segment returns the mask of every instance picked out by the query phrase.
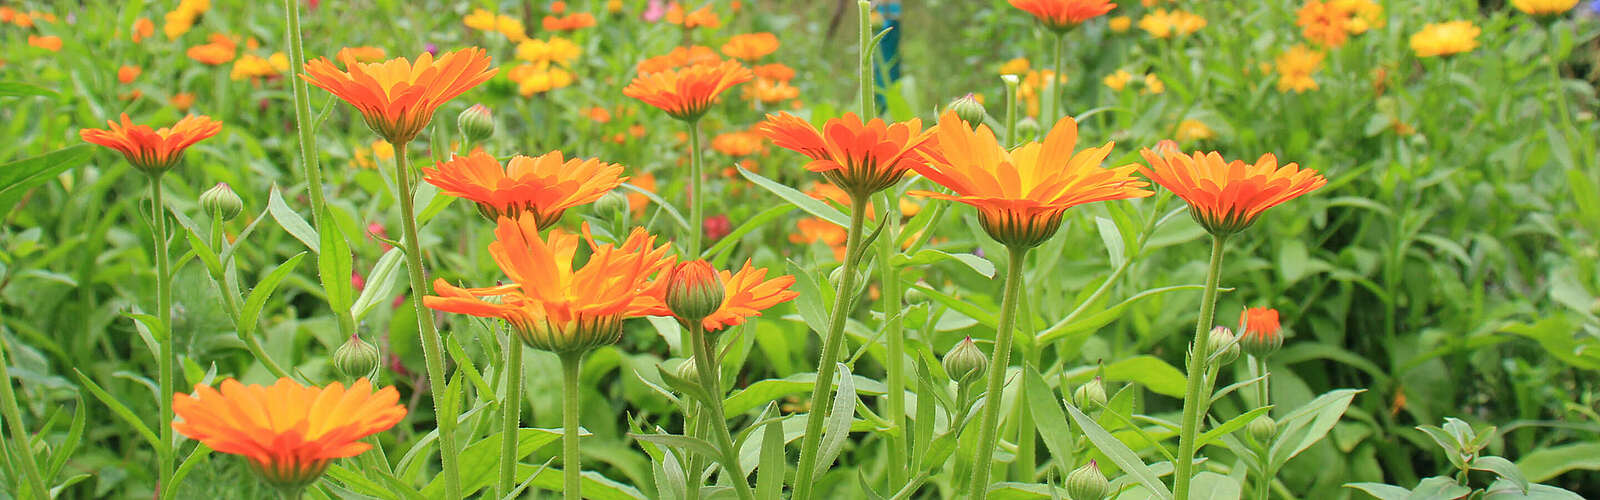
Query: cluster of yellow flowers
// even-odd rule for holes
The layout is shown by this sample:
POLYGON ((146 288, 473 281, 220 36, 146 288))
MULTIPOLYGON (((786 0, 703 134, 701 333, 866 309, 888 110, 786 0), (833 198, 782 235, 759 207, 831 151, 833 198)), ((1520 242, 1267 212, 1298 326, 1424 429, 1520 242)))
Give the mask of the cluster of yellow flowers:
POLYGON ((524 96, 530 96, 569 86, 575 81, 575 77, 568 66, 581 55, 582 49, 572 41, 561 37, 552 37, 548 40, 530 39, 519 43, 516 49, 516 58, 527 62, 507 71, 507 77, 518 85, 518 92, 524 96))
POLYGON ((465 17, 463 21, 467 27, 484 32, 499 32, 513 42, 521 42, 528 39, 524 25, 520 19, 504 14, 496 14, 487 10, 479 8, 474 10, 465 17))
POLYGON ((581 47, 566 38, 558 37, 553 37, 548 40, 533 39, 524 41, 518 44, 515 55, 517 59, 537 64, 542 63, 552 63, 565 66, 578 58, 582 52, 581 47))
POLYGON ((1311 77, 1320 67, 1326 54, 1309 48, 1303 44, 1298 44, 1279 55, 1275 59, 1278 76, 1277 88, 1281 91, 1290 91, 1298 93, 1319 88, 1317 82, 1311 77))
POLYGON ((176 39, 189 31, 193 26, 197 18, 210 9, 210 0, 182 0, 178 7, 166 14, 163 30, 168 39, 176 39))
POLYGON ((246 79, 259 80, 277 76, 289 69, 289 62, 287 56, 281 52, 276 52, 266 57, 253 54, 245 54, 236 59, 230 74, 230 78, 237 81, 246 79))
POLYGON ((1198 31, 1207 25, 1207 20, 1200 15, 1178 9, 1154 9, 1142 17, 1138 23, 1139 28, 1147 32, 1154 37, 1162 39, 1187 36, 1198 31))
MULTIPOLYGON (((1125 69, 1120 69, 1102 78, 1102 83, 1115 92, 1120 92, 1126 89, 1130 83, 1135 81, 1133 75, 1125 69)), ((1146 73, 1141 81, 1143 86, 1141 94, 1162 94, 1165 89, 1164 84, 1154 73, 1146 73)))

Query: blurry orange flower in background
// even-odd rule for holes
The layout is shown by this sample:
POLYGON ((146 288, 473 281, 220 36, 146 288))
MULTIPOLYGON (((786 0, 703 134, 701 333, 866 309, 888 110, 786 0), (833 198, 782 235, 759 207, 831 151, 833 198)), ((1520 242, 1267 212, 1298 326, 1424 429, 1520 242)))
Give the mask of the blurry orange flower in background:
POLYGON ((585 111, 585 115, 591 120, 597 123, 604 124, 610 122, 612 118, 611 113, 607 110, 605 108, 596 106, 589 108, 585 111))
POLYGON ((198 17, 208 11, 210 7, 210 0, 182 0, 175 9, 165 14, 163 31, 169 40, 178 38, 189 31, 198 17))
POLYGON ((1536 16, 1553 16, 1563 14, 1572 9, 1579 3, 1578 0, 1511 0, 1512 6, 1525 14, 1536 16))
POLYGON ((120 67, 117 73, 117 78, 120 84, 129 84, 136 80, 143 70, 137 66, 125 65, 120 67))
POLYGON ((1132 77, 1131 73, 1124 69, 1119 69, 1115 72, 1107 75, 1101 80, 1103 84, 1114 91, 1120 92, 1125 89, 1128 84, 1132 81, 1132 77))
POLYGON ((721 24, 720 18, 711 8, 709 4, 703 6, 691 12, 685 13, 682 6, 677 2, 671 2, 664 17, 668 23, 682 26, 687 29, 693 29, 703 27, 713 29, 719 28, 721 24))
POLYGON ((759 78, 751 85, 745 88, 747 98, 765 103, 774 103, 799 97, 799 89, 781 81, 773 81, 759 78))
POLYGON ((108 120, 108 129, 83 129, 79 131, 81 138, 87 142, 111 148, 121 152, 132 165, 150 174, 160 174, 174 166, 181 158, 186 148, 201 140, 214 136, 220 131, 222 123, 202 115, 193 115, 185 117, 169 128, 153 129, 149 126, 133 124, 127 114, 122 114, 120 124, 108 120))
POLYGON ((625 181, 621 165, 602 162, 596 159, 565 159, 559 150, 536 157, 516 156, 503 166, 493 156, 480 150, 466 156, 456 156, 450 160, 422 170, 424 180, 438 187, 446 194, 467 199, 478 204, 480 212, 492 221, 504 217, 531 219, 541 229, 550 227, 559 221, 565 210, 593 202, 625 181))
POLYGON ((188 111, 194 104, 195 98, 194 94, 186 92, 180 92, 171 96, 170 104, 179 111, 182 112, 188 111))
POLYGON ((507 77, 518 84, 518 91, 520 95, 527 97, 572 85, 575 81, 575 76, 563 68, 546 63, 524 64, 516 66, 508 73, 507 77))
POLYGON ((707 332, 719 331, 727 327, 743 324, 749 317, 760 316, 761 311, 798 297, 799 293, 789 289, 795 282, 795 277, 788 275, 779 276, 769 280, 765 279, 769 270, 762 268, 753 268, 748 259, 738 272, 722 270, 717 271, 724 288, 724 297, 719 308, 705 318, 702 323, 707 332))
POLYGON ((208 43, 192 47, 186 51, 186 55, 195 61, 214 66, 229 63, 236 57, 237 49, 237 42, 226 35, 219 33, 214 33, 208 37, 208 43))
POLYGON ((1470 21, 1461 20, 1442 23, 1427 24, 1423 29, 1410 38, 1410 46, 1419 58, 1454 55, 1474 50, 1478 45, 1477 39, 1482 30, 1470 21))
POLYGON ((520 42, 527 39, 526 30, 521 20, 506 14, 497 14, 481 8, 474 10, 463 18, 463 22, 467 27, 484 32, 497 32, 503 35, 513 42, 520 42))
POLYGON ((1161 39, 1186 36, 1203 29, 1207 24, 1207 20, 1202 16, 1181 10, 1154 9, 1143 16, 1138 22, 1138 27, 1153 36, 1161 39))
POLYGON ((781 63, 772 63, 755 66, 752 70, 758 78, 768 80, 774 82, 787 82, 793 79, 796 75, 795 70, 781 63))
POLYGON ((1105 0, 1009 0, 1010 5, 1031 14, 1048 28, 1059 33, 1069 30, 1090 19, 1101 16, 1116 8, 1116 3, 1105 0))
POLYGON ((579 57, 582 51, 579 46, 566 38, 558 37, 553 37, 548 40, 540 40, 536 39, 525 41, 517 45, 515 58, 535 63, 552 63, 564 65, 568 64, 579 57))
POLYGON ((816 242, 820 242, 830 247, 836 260, 843 261, 846 248, 847 232, 845 228, 823 219, 814 217, 802 218, 796 222, 795 232, 790 234, 789 239, 791 243, 800 244, 810 244, 816 242))
POLYGON ((720 58, 710 47, 698 46, 676 47, 666 54, 645 59, 637 65, 637 72, 642 75, 675 69, 694 65, 719 62, 720 58))
POLYGON ((365 46, 357 47, 345 47, 337 52, 334 59, 347 67, 359 63, 373 63, 383 60, 386 56, 385 50, 379 47, 365 46))
MULTIPOLYGON (((1050 238, 1060 227, 1064 214, 1069 208, 1086 203, 1151 196, 1147 183, 1132 176, 1138 167, 1134 165, 1106 168, 1100 166, 1112 149, 1112 143, 1075 152, 1079 128, 1071 117, 1064 117, 1050 129, 1043 142, 1029 142, 1007 152, 985 124, 975 130, 964 127, 938 127, 936 135, 939 153, 932 162, 916 167, 916 172, 955 193, 913 191, 914 195, 959 202, 978 208, 980 225, 998 242, 1014 248, 1031 248, 1050 238)), ((960 119, 951 111, 947 111, 940 121, 960 119)))
POLYGON ((1347 41, 1349 36, 1364 33, 1369 29, 1382 24, 1382 7, 1370 0, 1310 0, 1296 12, 1296 24, 1302 27, 1304 36, 1309 40, 1322 46, 1330 48, 1340 47, 1347 41))
POLYGON ((1319 70, 1325 54, 1312 50, 1301 44, 1297 44, 1275 58, 1278 77, 1277 87, 1279 91, 1290 91, 1298 93, 1319 88, 1317 82, 1311 77, 1319 70))
POLYGON ((1274 154, 1265 154, 1252 165, 1239 160, 1227 162, 1217 152, 1182 154, 1174 144, 1164 144, 1155 150, 1145 149, 1140 152, 1150 167, 1140 167, 1139 172, 1188 202, 1190 214, 1199 224, 1214 235, 1224 236, 1246 229, 1265 210, 1326 185, 1326 180, 1316 170, 1299 168, 1294 162, 1280 167, 1274 154))
POLYGON ((712 148, 722 154, 733 157, 749 156, 758 153, 764 144, 764 138, 758 133, 751 131, 737 131, 716 135, 711 142, 712 148))
POLYGON ((749 81, 754 78, 753 72, 735 61, 724 61, 717 64, 701 64, 681 69, 638 75, 623 91, 624 95, 635 98, 664 111, 674 118, 687 121, 695 121, 706 112, 722 92, 735 85, 749 81))
POLYGON ((856 197, 864 197, 894 185, 910 170, 925 161, 917 152, 933 138, 933 130, 923 131, 920 119, 890 124, 877 117, 865 123, 854 113, 828 120, 820 131, 804 120, 788 113, 769 114, 757 129, 776 145, 803 154, 812 160, 804 168, 821 174, 832 183, 856 197))
POLYGON ((593 15, 586 13, 575 13, 564 17, 546 16, 542 19, 542 26, 545 31, 572 31, 595 26, 596 20, 593 15))
POLYGON ((134 43, 138 43, 147 38, 153 36, 154 32, 154 24, 149 18, 141 17, 133 24, 131 29, 130 38, 134 43))
POLYGON ((1027 73, 1031 68, 1029 59, 1019 57, 1007 61, 1001 65, 998 71, 1000 75, 1021 75, 1027 73))
POLYGON ((733 58, 753 62, 773 53, 779 48, 780 42, 774 34, 766 32, 735 35, 725 44, 721 48, 722 53, 733 58))
POLYGON ((381 63, 359 63, 342 72, 325 57, 306 63, 304 77, 310 84, 326 90, 357 108, 362 114, 369 127, 390 142, 396 144, 407 144, 428 124, 437 108, 442 104, 492 77, 498 70, 489 68, 490 58, 482 48, 470 48, 443 54, 436 59, 429 53, 424 53, 413 63, 404 58, 397 58, 381 63))
POLYGON ((1123 33, 1128 31, 1132 25, 1132 19, 1128 16, 1117 16, 1109 19, 1108 22, 1108 28, 1115 33, 1123 33))
POLYGON ((52 35, 40 36, 30 34, 27 39, 28 45, 46 50, 52 52, 59 52, 63 45, 63 41, 60 37, 52 35))
POLYGON ((264 58, 253 54, 246 54, 238 58, 234 63, 230 76, 231 80, 241 80, 250 79, 257 80, 275 77, 280 75, 281 71, 286 70, 288 64, 287 59, 283 54, 279 53, 268 58, 264 58))
MULTIPOLYGON (((649 196, 628 188, 625 193, 629 203, 630 210, 635 217, 643 216, 648 206, 652 202, 649 196)), ((654 193, 657 187, 655 176, 651 173, 645 172, 630 177, 628 184, 648 192, 654 193)))
POLYGON ((222 382, 220 391, 205 385, 196 385, 194 395, 178 394, 173 396, 172 410, 181 421, 170 422, 173 429, 219 452, 240 455, 268 482, 278 487, 297 490, 317 480, 332 460, 357 456, 372 446, 361 439, 388 429, 400 422, 408 411, 398 403, 398 392, 391 386, 375 391, 364 377, 347 388, 336 382, 324 388, 302 386, 288 378, 281 378, 272 386, 244 385, 231 377, 222 382))

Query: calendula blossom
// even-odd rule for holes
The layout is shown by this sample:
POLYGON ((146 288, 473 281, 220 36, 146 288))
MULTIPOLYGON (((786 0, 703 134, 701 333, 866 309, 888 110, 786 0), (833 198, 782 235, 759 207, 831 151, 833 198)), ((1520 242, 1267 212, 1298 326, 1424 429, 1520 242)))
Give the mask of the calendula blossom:
POLYGON ((1478 46, 1477 38, 1482 30, 1470 21, 1461 20, 1442 23, 1429 24, 1410 38, 1410 47, 1419 58, 1455 55, 1473 50, 1478 46))
POLYGON ((621 176, 622 166, 593 159, 564 159, 561 151, 554 151, 537 157, 515 156, 503 166, 492 156, 480 150, 466 156, 459 156, 430 168, 422 168, 424 180, 438 187, 446 194, 467 199, 478 204, 480 212, 492 221, 502 217, 531 218, 540 229, 549 228, 559 221, 565 210, 593 202, 629 179, 621 176))
POLYGON ((894 185, 910 170, 924 161, 918 150, 932 138, 932 130, 923 131, 920 119, 890 124, 877 117, 865 123, 854 113, 847 113, 842 117, 828 120, 820 131, 804 120, 788 113, 771 114, 756 129, 779 146, 802 154, 812 159, 806 166, 807 170, 820 173, 832 183, 858 197, 864 197, 894 185))
POLYGON ((1287 51, 1277 56, 1275 60, 1278 77, 1277 88, 1281 91, 1298 93, 1317 89, 1318 85, 1312 77, 1319 69, 1325 56, 1322 52, 1314 51, 1303 45, 1296 45, 1287 51))
POLYGON ((1059 33, 1069 30, 1093 18, 1102 16, 1116 8, 1116 3, 1105 0, 1010 0, 1009 4, 1032 15, 1044 26, 1059 33))
POLYGON ((306 63, 304 77, 308 83, 328 91, 358 109, 371 129, 393 144, 408 144, 428 123, 439 106, 492 77, 498 71, 489 67, 490 59, 482 48, 469 48, 444 54, 435 59, 431 53, 422 53, 414 63, 404 58, 397 58, 381 63, 357 63, 342 71, 324 57, 306 63))
POLYGON ((1563 14, 1575 8, 1579 0, 1511 0, 1512 6, 1525 14, 1536 16, 1553 16, 1563 14))
POLYGON ((664 111, 672 117, 686 121, 694 121, 704 114, 723 92, 732 86, 752 80, 755 76, 751 70, 734 61, 723 61, 716 64, 698 64, 684 68, 639 75, 623 91, 624 95, 635 98, 664 111))
POLYGON ((1295 163, 1279 166, 1276 157, 1268 152, 1251 165, 1237 159, 1229 163, 1217 152, 1185 154, 1178 151, 1176 145, 1163 145, 1154 150, 1146 149, 1140 152, 1150 166, 1139 168, 1140 173, 1169 190, 1188 203, 1191 216, 1203 227, 1213 234, 1223 236, 1239 232, 1253 224, 1259 215, 1268 209, 1326 185, 1326 179, 1315 170, 1299 168, 1295 163))
POLYGON ((133 124, 127 114, 122 114, 120 123, 108 121, 108 129, 80 129, 80 136, 84 141, 118 150, 134 166, 147 173, 159 175, 177 164, 186 148, 200 141, 220 133, 222 123, 202 115, 191 115, 180 120, 170 128, 153 129, 149 126, 133 124))

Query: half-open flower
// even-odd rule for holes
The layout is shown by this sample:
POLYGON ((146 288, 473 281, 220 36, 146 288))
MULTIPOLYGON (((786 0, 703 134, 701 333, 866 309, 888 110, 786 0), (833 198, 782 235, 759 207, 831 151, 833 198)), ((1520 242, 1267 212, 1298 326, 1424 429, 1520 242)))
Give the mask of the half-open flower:
POLYGON ((498 70, 489 68, 490 58, 482 48, 469 48, 444 54, 435 59, 431 53, 422 53, 414 63, 404 58, 397 58, 381 63, 357 63, 349 65, 347 70, 340 70, 328 58, 320 58, 306 63, 304 77, 308 83, 326 90, 357 108, 371 129, 390 142, 397 145, 408 143, 428 124, 437 107, 492 77, 498 70))
POLYGON ((1032 14, 1046 27, 1057 32, 1063 32, 1075 27, 1090 19, 1101 16, 1116 8, 1117 4, 1106 0, 1009 0, 1012 6, 1032 14))
POLYGON ((664 111, 674 118, 686 121, 696 121, 704 114, 723 92, 735 85, 754 79, 754 72, 735 61, 722 61, 715 63, 701 63, 682 68, 658 71, 637 76, 623 91, 624 95, 635 98, 664 111))
POLYGON ((789 289, 796 281, 793 276, 783 275, 767 280, 768 269, 762 268, 754 268, 748 260, 738 272, 718 271, 724 290, 721 306, 702 321, 707 332, 716 332, 728 327, 742 324, 750 317, 761 315, 761 311, 797 297, 799 293, 789 289))
POLYGON ((127 114, 121 114, 121 124, 108 120, 108 129, 80 129, 80 137, 85 141, 114 149, 122 153, 131 164, 148 174, 159 175, 177 164, 186 148, 201 140, 214 136, 220 131, 222 123, 203 115, 186 116, 171 127, 153 130, 150 126, 133 124, 127 114))
POLYGON ((359 379, 347 389, 337 382, 323 388, 302 386, 288 378, 281 378, 271 386, 245 385, 231 378, 223 381, 218 390, 206 385, 196 385, 194 394, 173 395, 173 412, 182 420, 170 423, 173 429, 217 451, 244 456, 253 469, 274 486, 291 491, 296 491, 317 480, 332 460, 356 456, 372 447, 361 439, 388 429, 402 420, 408 411, 398 403, 398 394, 392 386, 375 391, 366 379, 359 379))
POLYGON ((802 154, 813 160, 805 166, 810 171, 819 172, 832 183, 854 196, 863 198, 894 185, 910 170, 926 161, 919 153, 934 135, 933 129, 924 131, 918 119, 890 124, 877 117, 865 123, 854 113, 828 120, 820 131, 803 119, 787 113, 770 114, 757 129, 779 146, 802 154))
POLYGON ((1268 152, 1251 165, 1239 160, 1227 162, 1217 152, 1184 154, 1176 150, 1176 146, 1158 147, 1158 151, 1146 150, 1140 151, 1150 166, 1139 168, 1142 174, 1169 190, 1188 203, 1191 216, 1213 235, 1227 236, 1247 228, 1266 210, 1325 185, 1327 180, 1315 170, 1299 168, 1295 162, 1279 167, 1276 157, 1268 152))
MULTIPOLYGON (((1029 142, 1007 152, 985 124, 974 130, 963 127, 937 127, 938 153, 931 162, 917 167, 917 172, 954 193, 914 191, 910 194, 966 203, 978 209, 980 225, 998 242, 1014 248, 1031 248, 1045 241, 1056 233, 1068 208, 1086 203, 1151 196, 1147 183, 1132 176, 1137 167, 1132 165, 1104 169, 1101 164, 1113 148, 1112 143, 1075 152, 1078 135, 1077 123, 1070 117, 1064 117, 1052 128, 1043 142, 1029 142)), ((946 111, 944 119, 957 120, 954 111, 946 111)))
POLYGON ((504 217, 517 218, 525 214, 532 217, 540 229, 549 228, 559 221, 565 210, 593 202, 625 181, 621 165, 602 162, 597 159, 564 159, 561 151, 553 151, 537 157, 515 156, 503 165, 488 153, 478 150, 465 157, 459 156, 430 168, 422 168, 423 179, 441 189, 444 193, 470 200, 478 204, 480 212, 492 221, 504 217))

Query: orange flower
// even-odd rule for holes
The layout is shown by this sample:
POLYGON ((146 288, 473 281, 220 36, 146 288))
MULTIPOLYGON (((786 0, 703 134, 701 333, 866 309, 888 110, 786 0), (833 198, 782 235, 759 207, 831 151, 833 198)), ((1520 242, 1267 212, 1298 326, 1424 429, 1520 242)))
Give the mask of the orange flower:
POLYGON ((766 268, 753 268, 748 260, 736 274, 725 270, 718 270, 724 289, 724 297, 719 308, 714 312, 704 318, 703 325, 707 332, 719 331, 727 327, 743 324, 747 318, 761 315, 761 311, 783 302, 796 298, 800 293, 788 289, 795 284, 795 277, 788 275, 779 276, 769 280, 765 279, 768 272, 766 268))
POLYGON ((556 14, 561 14, 565 12, 567 8, 567 4, 563 1, 558 0, 551 3, 548 8, 551 13, 556 14))
POLYGON ((270 484, 295 491, 317 480, 332 460, 357 456, 372 446, 359 440, 393 427, 406 416, 406 408, 398 403, 398 392, 391 386, 375 391, 364 377, 347 388, 336 382, 324 388, 302 386, 288 378, 281 378, 272 386, 244 385, 230 377, 222 382, 220 391, 205 385, 195 385, 195 394, 174 394, 172 406, 174 413, 183 420, 170 423, 173 429, 219 452, 242 455, 270 484))
POLYGON ((507 217, 516 218, 526 213, 541 229, 553 226, 567 209, 593 202, 625 181, 627 177, 619 177, 623 166, 592 159, 565 159, 559 150, 536 157, 514 156, 504 167, 491 155, 480 150, 464 157, 456 156, 451 160, 423 170, 423 179, 450 195, 465 198, 478 204, 481 214, 492 220, 507 217))
POLYGON ((220 131, 222 123, 202 115, 190 115, 180 120, 172 127, 153 130, 148 126, 132 124, 127 114, 122 114, 120 124, 108 120, 108 130, 92 129, 80 129, 80 137, 87 142, 112 148, 122 153, 131 164, 147 173, 159 175, 177 164, 186 148, 201 140, 211 137, 220 131))
POLYGON ((35 47, 43 49, 52 52, 59 52, 63 45, 63 41, 60 37, 51 35, 43 36, 32 35, 30 34, 27 39, 29 45, 35 47))
POLYGON ((816 242, 821 242, 829 246, 832 251, 836 260, 843 261, 846 250, 845 245, 847 237, 846 229, 826 220, 814 217, 797 220, 795 233, 790 234, 789 239, 792 243, 801 244, 808 244, 816 242))
POLYGON ((708 47, 695 45, 688 47, 676 47, 667 54, 646 59, 638 64, 637 71, 641 75, 701 64, 716 64, 721 60, 712 49, 708 47))
POLYGON ((502 217, 495 232, 497 240, 489 245, 489 253, 514 284, 478 289, 455 287, 441 279, 434 282, 436 296, 423 297, 425 305, 436 310, 476 316, 500 318, 509 322, 520 339, 531 347, 561 353, 580 352, 619 341, 624 318, 669 314, 661 296, 666 281, 651 282, 651 277, 672 264, 675 259, 667 254, 670 244, 654 246, 654 237, 637 227, 621 246, 596 244, 584 226, 584 238, 594 252, 580 270, 571 268, 580 237, 554 228, 545 240, 540 238, 538 224, 529 216, 518 220, 502 217), (498 302, 485 302, 478 297, 499 296, 498 302))
POLYGON ((590 13, 576 13, 565 17, 545 16, 542 20, 542 25, 545 30, 550 31, 573 31, 594 26, 597 20, 590 13))
POLYGON ((1239 323, 1241 334, 1239 341, 1241 348, 1249 354, 1258 358, 1264 357, 1276 351, 1283 343, 1278 310, 1264 307, 1251 307, 1241 312, 1239 323))
POLYGON ((778 39, 774 34, 766 32, 735 35, 725 44, 721 48, 722 53, 733 58, 753 62, 773 53, 777 50, 780 44, 778 39))
POLYGON ((118 81, 123 84, 128 84, 133 82, 143 72, 139 66, 125 65, 119 68, 117 75, 118 81))
POLYGON ((228 63, 234 59, 236 55, 237 44, 225 35, 214 33, 209 38, 208 43, 188 48, 186 55, 195 61, 214 66, 228 63))
POLYGON ((754 79, 752 71, 733 60, 714 64, 700 64, 681 69, 639 75, 623 91, 624 95, 639 99, 645 103, 663 110, 673 117, 685 121, 695 121, 706 112, 722 92, 735 85, 754 79))
POLYGON ((358 63, 372 63, 383 60, 386 55, 385 50, 379 47, 365 46, 347 47, 338 51, 335 56, 335 60, 345 65, 347 68, 358 63))
POLYGON ((758 152, 763 144, 763 137, 755 132, 747 131, 737 131, 718 135, 711 140, 711 145, 713 149, 725 155, 733 157, 739 157, 752 155, 758 152))
POLYGON ((765 103, 774 103, 799 97, 799 89, 781 81, 775 81, 759 78, 750 86, 746 87, 745 92, 747 98, 765 103))
POLYGON ((1032 14, 1048 28, 1059 33, 1069 30, 1090 19, 1101 16, 1116 8, 1116 4, 1105 0, 1009 0, 1012 6, 1032 14))
POLYGON ((139 43, 144 39, 153 36, 154 32, 154 27, 153 23, 149 18, 141 17, 133 24, 130 36, 133 43, 139 43))
POLYGON ((692 29, 700 27, 715 29, 721 26, 721 20, 708 4, 685 14, 682 7, 676 2, 671 2, 665 17, 668 23, 682 26, 687 29, 692 29))
POLYGON ((860 199, 894 185, 910 170, 924 162, 918 152, 933 136, 934 130, 922 131, 920 119, 890 124, 877 117, 864 124, 853 112, 827 121, 820 132, 804 120, 788 113, 767 115, 767 120, 758 126, 758 131, 772 140, 775 145, 800 153, 812 159, 806 166, 807 170, 820 173, 832 183, 860 199))
MULTIPOLYGON (((1112 143, 1075 152, 1078 135, 1077 123, 1070 117, 1063 117, 1049 132, 1042 143, 1028 142, 1011 151, 1000 146, 991 130, 983 124, 974 130, 963 127, 938 127, 936 138, 939 152, 930 163, 916 168, 919 174, 951 190, 954 194, 915 190, 914 195, 955 201, 974 206, 979 212, 979 222, 992 238, 1008 246, 1030 248, 1044 242, 1058 230, 1067 209, 1084 203, 1144 197, 1154 194, 1143 188, 1149 185, 1131 176, 1137 167, 1133 165, 1111 168, 1099 166, 1112 150, 1112 143)), ((946 111, 940 121, 960 119, 951 111, 946 111)))
POLYGON ((381 63, 358 63, 341 72, 325 57, 306 63, 304 78, 311 84, 326 90, 356 107, 372 130, 393 144, 408 144, 428 123, 439 106, 492 77, 498 70, 489 68, 490 59, 483 49, 475 47, 443 54, 436 61, 430 53, 424 53, 413 63, 404 58, 397 58, 381 63))
POLYGON ((1326 179, 1313 169, 1300 169, 1295 162, 1279 167, 1275 156, 1270 153, 1263 155, 1253 166, 1238 160, 1227 162, 1217 152, 1184 154, 1171 144, 1162 144, 1154 151, 1147 149, 1140 152, 1150 166, 1139 168, 1142 174, 1171 191, 1189 204, 1191 217, 1214 235, 1225 236, 1247 228, 1265 210, 1326 185, 1326 179))
POLYGON ((193 106, 195 99, 194 94, 186 92, 180 92, 171 96, 170 104, 175 108, 181 112, 187 111, 193 106))
POLYGON ((759 78, 777 82, 787 82, 791 80, 795 77, 795 70, 781 63, 771 63, 753 67, 754 74, 759 78))
POLYGON ((602 107, 596 107, 591 107, 585 111, 585 115, 594 122, 601 124, 609 123, 613 117, 609 111, 602 107))

